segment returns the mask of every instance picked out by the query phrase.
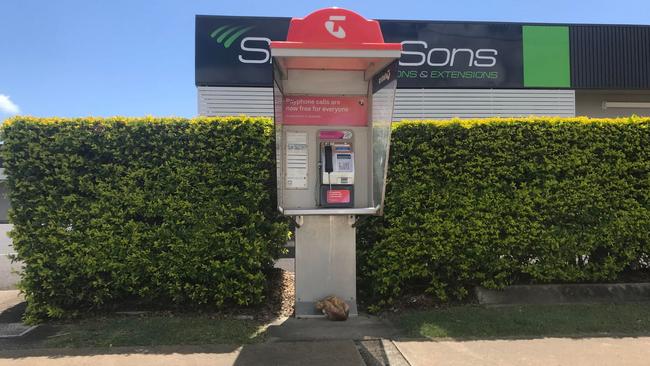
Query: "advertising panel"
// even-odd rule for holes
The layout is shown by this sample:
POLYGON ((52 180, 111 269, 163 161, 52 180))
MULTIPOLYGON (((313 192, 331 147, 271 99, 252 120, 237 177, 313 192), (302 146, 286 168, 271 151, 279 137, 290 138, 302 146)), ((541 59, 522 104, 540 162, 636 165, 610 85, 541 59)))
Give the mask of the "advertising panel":
POLYGON ((283 110, 284 125, 332 125, 363 126, 367 126, 367 97, 359 96, 285 96, 283 110))

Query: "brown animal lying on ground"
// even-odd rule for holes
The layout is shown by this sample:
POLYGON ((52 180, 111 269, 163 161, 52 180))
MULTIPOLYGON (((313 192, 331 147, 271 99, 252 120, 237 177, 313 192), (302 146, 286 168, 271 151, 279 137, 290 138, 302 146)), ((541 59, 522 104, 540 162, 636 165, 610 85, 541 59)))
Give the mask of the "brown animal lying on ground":
POLYGON ((347 320, 349 313, 349 305, 341 299, 335 296, 329 296, 316 303, 316 309, 320 310, 325 314, 327 319, 335 321, 343 321, 347 320))

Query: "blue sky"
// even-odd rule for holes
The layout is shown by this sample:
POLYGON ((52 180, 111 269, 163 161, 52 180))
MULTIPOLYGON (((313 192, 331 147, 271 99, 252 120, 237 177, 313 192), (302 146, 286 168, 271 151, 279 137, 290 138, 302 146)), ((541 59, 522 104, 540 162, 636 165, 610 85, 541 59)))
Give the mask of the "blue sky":
POLYGON ((39 116, 179 116, 191 117, 197 114, 196 91, 194 84, 194 15, 199 14, 220 15, 303 16, 319 8, 330 6, 349 8, 369 18, 397 19, 510 21, 525 22, 650 24, 650 2, 646 0, 593 1, 579 0, 522 0, 384 1, 332 1, 162 0, 0 0, 0 119, 16 113, 39 116))

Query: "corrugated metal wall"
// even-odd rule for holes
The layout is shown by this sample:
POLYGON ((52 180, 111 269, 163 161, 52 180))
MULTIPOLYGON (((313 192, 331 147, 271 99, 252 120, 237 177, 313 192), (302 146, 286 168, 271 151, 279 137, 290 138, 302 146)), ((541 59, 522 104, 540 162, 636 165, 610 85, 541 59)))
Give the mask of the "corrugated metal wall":
POLYGON ((242 114, 252 116, 262 116, 273 117, 273 93, 271 87, 198 87, 198 107, 199 115, 204 116, 234 116, 242 114))
POLYGON ((584 88, 619 89, 650 89, 650 27, 638 26, 632 26, 572 25, 570 29, 570 40, 572 87, 577 89, 584 88))
POLYGON ((536 90, 528 89, 524 90, 500 89, 398 89, 396 97, 394 119, 445 119, 454 117, 465 118, 496 117, 510 117, 536 115, 551 116, 564 116, 569 117, 575 115, 575 94, 573 90, 536 90))
MULTIPOLYGON (((398 89, 396 95, 394 119, 446 119, 455 117, 464 118, 491 117, 499 116, 506 117, 538 115, 563 116, 570 117, 575 115, 575 92, 571 90, 559 90, 457 89, 398 89)), ((273 116, 272 88, 224 87, 198 87, 199 116, 223 116, 244 114, 254 116, 273 116)))

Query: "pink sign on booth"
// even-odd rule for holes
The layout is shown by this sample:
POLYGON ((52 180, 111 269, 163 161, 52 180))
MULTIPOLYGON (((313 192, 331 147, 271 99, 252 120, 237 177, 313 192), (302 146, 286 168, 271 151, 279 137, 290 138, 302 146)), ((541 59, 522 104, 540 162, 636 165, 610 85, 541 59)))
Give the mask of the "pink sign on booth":
POLYGON ((351 198, 350 195, 350 190, 327 190, 327 194, 326 197, 327 203, 349 203, 351 198))
POLYGON ((363 96, 285 96, 283 106, 283 123, 286 125, 329 125, 352 126, 367 126, 367 97, 363 96))

